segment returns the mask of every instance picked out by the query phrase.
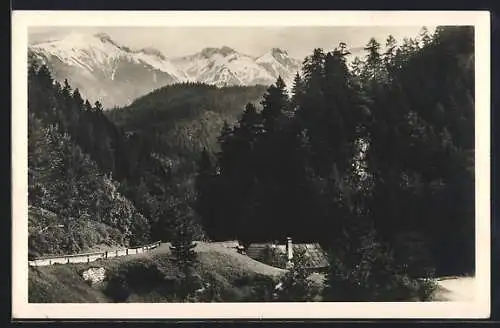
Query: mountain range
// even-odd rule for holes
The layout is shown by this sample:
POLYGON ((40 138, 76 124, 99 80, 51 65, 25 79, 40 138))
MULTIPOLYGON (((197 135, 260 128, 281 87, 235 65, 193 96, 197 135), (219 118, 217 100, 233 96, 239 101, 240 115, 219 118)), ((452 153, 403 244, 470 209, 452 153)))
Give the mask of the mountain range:
POLYGON ((185 82, 197 82, 219 86, 238 86, 269 85, 275 82, 279 75, 283 78, 287 86, 291 86, 295 73, 300 70, 300 61, 288 55, 286 50, 275 48, 260 56, 252 56, 244 54, 226 46, 217 48, 207 47, 194 54, 182 57, 168 58, 158 50, 153 48, 132 49, 113 40, 109 35, 102 33, 93 34, 71 33, 60 37, 29 44, 28 51, 28 58, 48 66, 56 80, 62 82, 66 79, 81 92, 82 96, 92 101, 100 101, 105 108, 109 108, 128 105, 135 99, 153 90, 166 85, 185 82))

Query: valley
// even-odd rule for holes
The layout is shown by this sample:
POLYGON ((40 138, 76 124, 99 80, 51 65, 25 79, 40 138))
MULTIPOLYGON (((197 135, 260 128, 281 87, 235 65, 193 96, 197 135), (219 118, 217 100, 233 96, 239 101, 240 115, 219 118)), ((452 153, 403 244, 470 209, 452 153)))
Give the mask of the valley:
POLYGON ((29 268, 29 302, 183 302, 432 301, 438 292, 445 301, 463 300, 470 296, 469 279, 446 282, 436 277, 475 275, 474 173, 474 64, 473 31, 466 27, 441 27, 431 34, 424 28, 419 36, 398 45, 391 35, 382 45, 372 37, 366 45, 364 58, 349 62, 350 51, 343 41, 331 49, 314 48, 304 60, 293 59, 284 48, 271 47, 260 56, 249 56, 228 46, 206 47, 191 55, 168 58, 153 47, 134 49, 116 42, 108 35, 75 33, 29 44, 28 54, 28 247, 30 260, 91 252, 97 249, 133 250, 137 253, 101 259, 90 263, 67 263, 29 268), (236 240, 244 251, 262 250, 258 260, 217 243, 236 240), (97 285, 81 278, 90 269, 104 271, 97 285), (284 259, 286 246, 292 238, 298 250, 284 259), (160 247, 142 248, 161 240, 160 247))

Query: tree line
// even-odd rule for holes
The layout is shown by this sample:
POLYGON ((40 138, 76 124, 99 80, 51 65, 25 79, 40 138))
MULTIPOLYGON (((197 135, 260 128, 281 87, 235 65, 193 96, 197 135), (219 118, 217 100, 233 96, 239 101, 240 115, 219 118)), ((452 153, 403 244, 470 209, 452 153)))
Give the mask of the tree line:
POLYGON ((220 152, 203 151, 198 161, 196 211, 201 216, 204 229, 213 240, 240 239, 245 243, 283 239, 290 235, 297 241, 317 241, 334 253, 340 267, 352 271, 371 252, 380 258, 391 259, 391 264, 415 277, 427 276, 434 268, 440 274, 472 272, 474 268, 474 82, 474 30, 469 27, 438 27, 432 35, 424 28, 417 39, 405 39, 401 45, 390 35, 383 48, 374 38, 365 46, 366 56, 347 63, 348 48, 344 42, 332 51, 317 49, 303 61, 302 72, 296 74, 291 97, 281 78, 268 88, 258 109, 250 103, 235 125, 225 123, 218 138, 220 152))
MULTIPOLYGON (((184 195, 180 195, 172 169, 154 153, 147 139, 136 133, 129 133, 118 127, 103 113, 102 105, 98 102, 91 104, 82 98, 78 89, 72 89, 67 80, 61 84, 53 79, 47 67, 31 61, 28 71, 28 200, 31 207, 30 216, 30 250, 33 256, 47 254, 64 254, 80 252, 100 244, 139 245, 155 239, 166 240, 174 235, 176 217, 189 212, 184 195)), ((193 223, 197 237, 203 234, 201 226, 193 223)))

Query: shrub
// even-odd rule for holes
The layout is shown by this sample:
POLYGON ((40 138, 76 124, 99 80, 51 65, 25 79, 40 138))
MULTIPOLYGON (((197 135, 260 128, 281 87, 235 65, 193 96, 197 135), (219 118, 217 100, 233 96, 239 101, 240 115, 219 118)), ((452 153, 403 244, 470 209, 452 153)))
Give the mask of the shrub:
POLYGON ((125 302, 131 294, 131 291, 126 278, 124 275, 115 275, 106 279, 106 283, 104 293, 109 297, 115 302, 125 302))
POLYGON ((293 261, 290 267, 281 280, 276 295, 276 300, 287 302, 304 302, 311 301, 316 297, 315 293, 316 289, 313 283, 309 278, 310 272, 306 269, 305 264, 306 259, 304 251, 297 251, 294 255, 293 261))
POLYGON ((276 281, 272 278, 264 275, 256 274, 246 275, 238 279, 234 284, 242 291, 243 295, 239 301, 260 302, 269 302, 274 300, 274 295, 273 295, 276 283, 276 281))
POLYGON ((108 272, 105 281, 104 293, 116 302, 123 302, 127 300, 132 293, 142 294, 146 294, 154 291, 167 298, 175 295, 176 287, 179 283, 179 279, 174 276, 167 276, 156 263, 147 261, 137 261, 127 262, 123 264, 117 269, 108 272))
POLYGON ((324 298, 329 301, 392 301, 429 300, 433 292, 435 285, 431 279, 420 280, 410 277, 403 266, 397 264, 390 249, 375 239, 375 233, 371 232, 362 236, 358 247, 350 250, 338 250, 330 255, 330 267, 328 277, 328 284, 324 291, 324 298))
POLYGON ((197 296, 196 291, 204 287, 202 281, 201 277, 195 272, 194 268, 190 267, 186 267, 177 273, 177 276, 174 292, 177 299, 181 302, 196 302, 197 296))
POLYGON ((266 246, 262 252, 262 262, 271 266, 272 266, 284 269, 286 266, 288 261, 287 257, 285 253, 281 252, 276 248, 274 248, 270 246, 266 246))
POLYGON ((419 280, 418 283, 419 287, 417 292, 418 298, 421 301, 432 301, 438 286, 436 281, 434 279, 430 279, 426 278, 428 279, 419 280))
POLYGON ((223 296, 224 292, 224 288, 220 282, 216 278, 214 275, 209 274, 205 278, 205 282, 202 287, 202 290, 196 293, 194 299, 195 302, 220 302, 224 300, 223 296))
POLYGON ((175 216, 175 229, 171 249, 173 256, 173 262, 179 268, 178 277, 180 284, 176 286, 176 294, 183 300, 189 301, 193 296, 194 291, 198 289, 202 286, 200 282, 201 278, 195 274, 194 266, 195 266, 197 255, 195 251, 196 244, 193 241, 195 231, 192 223, 192 217, 188 216, 185 204, 177 203, 171 208, 172 212, 175 216))
POLYGON ((270 277, 262 275, 256 275, 250 285, 252 288, 252 297, 251 301, 259 301, 268 302, 273 300, 274 296, 273 294, 276 283, 275 280, 270 277))

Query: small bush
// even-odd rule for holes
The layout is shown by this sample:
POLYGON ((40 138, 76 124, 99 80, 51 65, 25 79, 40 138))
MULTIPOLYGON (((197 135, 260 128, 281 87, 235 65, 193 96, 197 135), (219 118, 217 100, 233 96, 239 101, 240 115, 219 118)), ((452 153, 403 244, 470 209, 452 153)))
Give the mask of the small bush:
POLYGON ((194 299, 195 302, 220 302, 224 300, 223 296, 224 292, 224 286, 219 282, 215 276, 210 274, 205 277, 205 283, 204 283, 201 291, 196 293, 194 299))
POLYGON ((273 293, 276 283, 271 277, 260 275, 256 275, 250 285, 252 288, 252 297, 251 301, 256 302, 256 301, 267 302, 272 301, 274 297, 273 293))
POLYGON ((234 283, 233 283, 235 287, 240 287, 247 286, 251 283, 252 279, 250 276, 251 275, 242 275, 244 276, 237 277, 234 281, 234 283))
POLYGON ((125 302, 132 293, 141 294, 147 294, 154 291, 165 297, 173 297, 180 282, 175 276, 166 276, 162 270, 158 266, 155 262, 145 261, 132 261, 121 265, 118 269, 107 273, 106 281, 106 286, 104 289, 104 293, 116 302, 125 302))
POLYGON ((275 267, 282 268, 282 269, 286 268, 286 267, 288 260, 286 254, 279 251, 277 249, 270 246, 266 246, 266 247, 262 252, 262 257, 261 261, 266 264, 275 267))
POLYGON ((116 275, 111 277, 106 280, 106 286, 103 292, 115 302, 125 302, 131 294, 131 290, 129 286, 126 278, 122 275, 116 275))
POLYGON ((258 274, 253 275, 247 275, 242 278, 244 279, 239 279, 239 283, 237 285, 242 294, 240 299, 237 301, 248 302, 269 302, 275 300, 273 295, 276 281, 270 277, 258 274))
POLYGON ((184 268, 183 270, 178 272, 174 292, 177 299, 181 302, 195 302, 197 298, 196 291, 204 287, 202 281, 201 277, 191 268, 184 268))
POLYGON ((429 300, 434 290, 435 286, 431 279, 420 280, 413 278, 405 271, 405 267, 397 264, 389 248, 376 241, 374 232, 361 237, 359 246, 349 252, 339 250, 331 254, 328 284, 324 291, 324 298, 329 301, 394 301, 429 300))
POLYGON ((305 264, 306 259, 304 251, 297 251, 294 255, 293 262, 291 266, 283 277, 280 282, 280 287, 276 292, 275 296, 276 300, 283 302, 306 302, 311 301, 316 298, 317 289, 309 278, 310 272, 306 269, 305 264))
POLYGON ((419 281, 419 287, 417 292, 418 298, 421 301, 427 302, 428 301, 432 301, 438 286, 436 281, 432 279, 426 279, 419 281))

